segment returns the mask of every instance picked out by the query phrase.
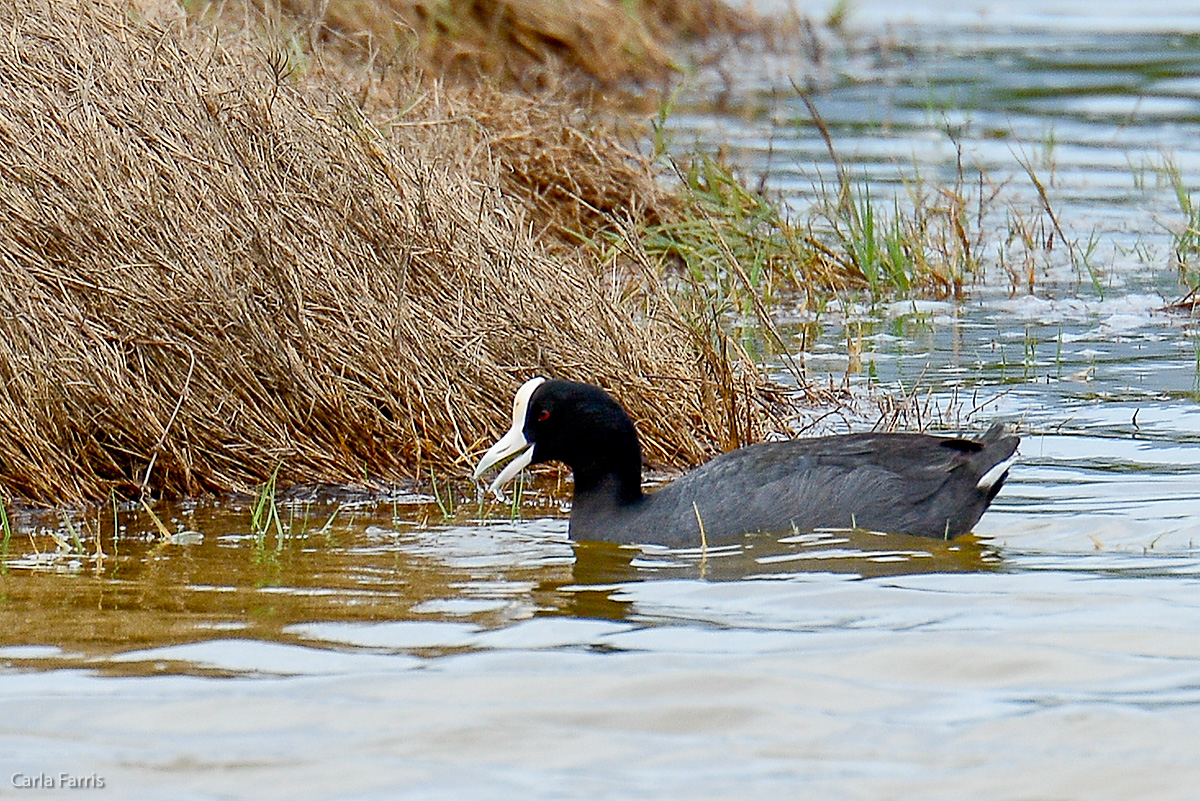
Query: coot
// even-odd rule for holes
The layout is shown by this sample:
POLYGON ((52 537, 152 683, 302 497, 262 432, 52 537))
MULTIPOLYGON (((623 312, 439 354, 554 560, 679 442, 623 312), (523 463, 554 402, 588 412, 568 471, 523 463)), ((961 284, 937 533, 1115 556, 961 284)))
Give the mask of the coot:
POLYGON ((856 528, 950 539, 969 532, 1006 480, 1019 440, 997 423, 979 440, 900 433, 867 433, 762 443, 727 452, 654 492, 643 493, 640 443, 632 420, 619 404, 602 389, 587 384, 536 377, 521 386, 514 399, 512 428, 481 458, 474 477, 511 455, 520 454, 500 472, 489 488, 501 498, 499 489, 530 463, 560 460, 574 472, 574 495, 569 527, 573 539, 656 544, 679 547, 732 543, 748 533, 806 531, 822 528, 856 528))

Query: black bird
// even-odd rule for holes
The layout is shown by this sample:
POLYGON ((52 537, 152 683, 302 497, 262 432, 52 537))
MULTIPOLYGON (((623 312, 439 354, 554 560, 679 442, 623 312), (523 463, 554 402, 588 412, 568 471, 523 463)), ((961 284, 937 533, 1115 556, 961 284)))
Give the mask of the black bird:
POLYGON ((574 472, 574 495, 569 527, 572 538, 627 543, 654 543, 677 547, 729 544, 749 533, 855 528, 949 539, 964 534, 974 526, 1006 480, 1019 440, 997 423, 979 440, 912 434, 867 433, 762 443, 725 453, 655 492, 643 493, 640 443, 632 419, 608 393, 592 385, 537 377, 526 382, 515 395, 512 428, 481 458, 474 477, 511 455, 520 453, 488 487, 500 498, 499 489, 528 464, 556 460, 566 463, 574 472))

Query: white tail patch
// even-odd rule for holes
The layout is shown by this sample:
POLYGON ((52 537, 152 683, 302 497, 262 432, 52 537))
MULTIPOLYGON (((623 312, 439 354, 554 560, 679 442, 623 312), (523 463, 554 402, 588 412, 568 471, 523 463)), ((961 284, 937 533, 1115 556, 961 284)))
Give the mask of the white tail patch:
POLYGON ((978 489, 988 490, 1004 477, 1017 458, 1015 454, 1007 459, 996 464, 981 476, 976 485, 978 489))

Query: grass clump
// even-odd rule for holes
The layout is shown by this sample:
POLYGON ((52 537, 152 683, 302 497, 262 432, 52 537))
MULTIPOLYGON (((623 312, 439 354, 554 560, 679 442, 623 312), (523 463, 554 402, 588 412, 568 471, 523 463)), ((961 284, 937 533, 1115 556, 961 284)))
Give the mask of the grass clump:
POLYGON ((924 185, 919 178, 909 183, 909 204, 894 200, 888 213, 882 213, 866 182, 850 189, 848 195, 821 208, 813 222, 813 238, 826 242, 825 251, 832 253, 841 270, 829 272, 849 276, 865 288, 872 300, 912 297, 916 295, 960 299, 979 267, 977 253, 980 240, 968 234, 971 227, 966 211, 969 200, 959 191, 935 191, 924 185))
MULTIPOLYGON (((774 406, 753 365, 723 346, 696 348, 687 321, 660 284, 616 276, 560 234, 583 219, 608 219, 624 198, 653 198, 658 190, 635 190, 636 163, 590 184, 537 161, 536 128, 562 111, 498 98, 476 116, 471 99, 485 95, 389 78, 394 106, 370 93, 347 97, 344 68, 317 47, 306 57, 322 69, 297 70, 258 39, 143 22, 107 2, 77 0, 49 5, 20 0, 0 7, 0 468, 2 488, 30 500, 56 503, 134 496, 253 490, 282 462, 279 483, 401 480, 461 470, 508 415, 513 389, 534 372, 592 380, 618 390, 639 423, 651 463, 694 462, 765 424, 774 406), (570 201, 556 225, 534 222, 559 188, 570 201), (530 126, 499 133, 512 106, 525 109, 530 126)), ((586 135, 564 132, 557 154, 585 148, 586 135)))
POLYGON ((476 0, 467 3, 444 0, 373 0, 369 2, 286 0, 279 3, 250 0, 240 3, 196 7, 196 17, 219 9, 222 16, 238 18, 251 11, 298 28, 309 40, 355 50, 368 49, 374 59, 391 59, 398 53, 414 56, 432 72, 474 84, 484 75, 490 82, 536 91, 565 84, 576 89, 597 88, 610 91, 636 83, 661 82, 676 70, 686 43, 694 39, 736 35, 755 28, 755 16, 716 0, 575 0, 566 3, 543 0, 476 0))
POLYGON ((908 205, 894 201, 890 215, 880 213, 865 181, 857 187, 837 154, 831 134, 808 94, 799 92, 836 168, 837 192, 825 191, 810 224, 813 241, 826 243, 823 248, 841 267, 836 274, 850 276, 866 286, 873 301, 887 297, 919 295, 961 299, 965 284, 977 273, 983 241, 983 176, 976 196, 972 198, 966 179, 960 143, 951 136, 957 152, 955 182, 930 186, 917 174, 905 184, 908 191, 908 205), (969 210, 976 209, 973 221, 969 210))
POLYGON ((679 264, 692 285, 703 291, 719 309, 736 313, 758 313, 762 325, 770 327, 763 308, 780 292, 800 293, 802 307, 819 311, 830 299, 864 293, 871 302, 910 297, 960 298, 980 269, 979 255, 984 241, 982 182, 977 194, 966 187, 962 168, 954 185, 927 185, 919 175, 907 182, 908 204, 895 200, 885 213, 866 181, 856 182, 840 171, 836 187, 822 186, 816 206, 798 219, 790 218, 781 202, 749 187, 747 182, 716 159, 701 154, 676 171, 682 191, 682 209, 672 217, 647 226, 641 235, 641 245, 649 252, 679 264))

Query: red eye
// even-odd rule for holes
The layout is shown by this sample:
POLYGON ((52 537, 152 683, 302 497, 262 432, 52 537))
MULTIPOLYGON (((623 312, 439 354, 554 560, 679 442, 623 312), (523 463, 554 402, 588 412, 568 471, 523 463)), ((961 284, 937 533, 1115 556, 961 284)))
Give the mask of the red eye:
POLYGON ((537 419, 539 422, 543 422, 549 419, 550 415, 549 409, 541 409, 537 415, 537 419))

